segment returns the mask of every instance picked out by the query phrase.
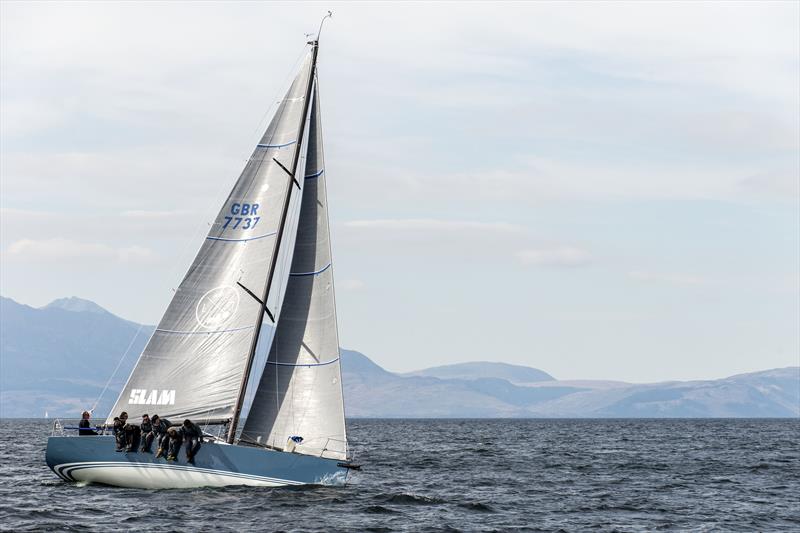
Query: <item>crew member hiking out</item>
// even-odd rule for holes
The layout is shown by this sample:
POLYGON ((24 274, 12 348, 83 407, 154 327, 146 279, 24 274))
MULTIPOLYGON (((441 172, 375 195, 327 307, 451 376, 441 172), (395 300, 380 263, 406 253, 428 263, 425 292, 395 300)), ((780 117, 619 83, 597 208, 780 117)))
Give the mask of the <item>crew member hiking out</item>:
POLYGON ((157 449, 156 458, 159 458, 167 454, 169 446, 169 436, 167 432, 170 426, 170 422, 166 419, 161 419, 158 414, 152 416, 151 423, 152 429, 148 437, 151 443, 155 441, 157 449))
POLYGON ((167 430, 169 449, 167 456, 167 461, 176 461, 183 441, 183 433, 177 428, 171 427, 167 430))
POLYGON ((138 451, 141 435, 141 431, 139 426, 131 423, 127 423, 127 413, 125 413, 126 417, 126 422, 123 428, 126 436, 126 452, 132 452, 134 453, 138 451))
POLYGON ((124 429, 128 416, 127 412, 123 411, 120 416, 114 418, 113 431, 116 442, 116 451, 119 452, 124 451, 127 446, 127 435, 124 429))
POLYGON ((141 446, 140 451, 144 453, 152 453, 151 448, 152 443, 153 439, 152 430, 152 424, 148 414, 144 414, 142 417, 142 421, 140 425, 141 439, 141 446))
POLYGON ((203 440, 203 434, 202 430, 199 426, 188 419, 185 419, 182 425, 182 430, 184 438, 186 442, 186 455, 188 463, 194 464, 194 458, 199 451, 203 440))

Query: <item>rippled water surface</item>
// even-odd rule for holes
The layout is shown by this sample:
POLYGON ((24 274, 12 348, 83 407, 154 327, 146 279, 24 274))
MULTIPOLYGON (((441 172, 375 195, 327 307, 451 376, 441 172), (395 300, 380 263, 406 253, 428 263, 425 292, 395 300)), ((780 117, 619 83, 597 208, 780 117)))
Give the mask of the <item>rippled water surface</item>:
POLYGON ((47 421, 2 420, 0 426, 0 529, 16 531, 37 530, 264 531, 509 531, 571 531, 589 529, 604 531, 685 530, 702 531, 800 531, 800 420, 351 420, 348 426, 357 457, 364 467, 345 488, 274 489, 239 487, 212 489, 147 491, 62 482, 44 465, 44 453, 50 425, 47 421))

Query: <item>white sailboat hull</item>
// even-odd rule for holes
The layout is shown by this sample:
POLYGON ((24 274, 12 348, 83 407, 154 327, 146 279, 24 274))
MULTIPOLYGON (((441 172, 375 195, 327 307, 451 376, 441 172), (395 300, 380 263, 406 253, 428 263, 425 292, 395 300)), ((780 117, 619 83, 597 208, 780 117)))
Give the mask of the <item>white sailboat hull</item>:
POLYGON ((195 465, 189 464, 182 451, 176 463, 150 454, 115 452, 115 439, 110 436, 84 436, 80 437, 49 437, 46 455, 48 466, 65 481, 97 483, 121 487, 149 489, 215 487, 240 485, 270 487, 297 485, 345 485, 348 470, 344 463, 333 459, 241 446, 213 443, 204 443, 195 459, 195 465))

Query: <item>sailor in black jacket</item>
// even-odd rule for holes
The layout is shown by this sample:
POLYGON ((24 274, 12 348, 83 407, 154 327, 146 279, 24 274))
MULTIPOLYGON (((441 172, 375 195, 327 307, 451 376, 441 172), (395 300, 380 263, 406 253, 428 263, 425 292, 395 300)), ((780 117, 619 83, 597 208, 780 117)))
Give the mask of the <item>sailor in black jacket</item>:
POLYGON ((167 457, 167 461, 176 461, 183 441, 183 434, 180 429, 173 427, 169 427, 167 431, 169 450, 167 457))
POLYGON ((82 413, 82 418, 79 424, 79 436, 85 436, 98 435, 92 428, 91 430, 90 414, 87 410, 82 413))
POLYGON ((120 416, 114 418, 113 428, 113 432, 115 436, 116 444, 116 452, 124 451, 128 443, 128 436, 124 429, 128 417, 127 412, 123 411, 120 416))
POLYGON ((203 441, 203 433, 201 427, 187 419, 183 421, 182 430, 183 436, 186 443, 186 454, 187 460, 190 464, 194 464, 194 458, 199 451, 200 448, 203 441))
POLYGON ((155 440, 157 448, 156 458, 160 457, 167 453, 169 444, 169 438, 167 431, 170 426, 170 422, 166 419, 161 419, 158 414, 152 416, 151 423, 152 430, 148 436, 150 440, 149 447, 153 440, 155 440))
POLYGON ((140 430, 142 438, 141 443, 140 451, 144 453, 152 453, 151 448, 152 443, 153 439, 152 430, 152 424, 148 414, 144 414, 142 417, 142 421, 140 425, 140 430))

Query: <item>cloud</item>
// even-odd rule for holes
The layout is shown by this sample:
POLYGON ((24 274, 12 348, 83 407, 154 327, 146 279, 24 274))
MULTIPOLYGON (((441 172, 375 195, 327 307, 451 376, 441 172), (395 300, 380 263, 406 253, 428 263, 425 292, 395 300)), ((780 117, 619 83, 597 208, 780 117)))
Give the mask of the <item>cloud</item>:
POLYGON ((345 222, 344 226, 350 228, 375 230, 398 231, 456 232, 474 232, 509 233, 520 232, 523 228, 517 225, 505 222, 481 222, 457 220, 425 219, 372 219, 370 220, 357 220, 345 222))
POLYGON ((336 283, 337 289, 348 291, 353 291, 360 290, 366 287, 366 285, 363 281, 356 279, 348 279, 336 283))
POLYGON ((124 263, 139 263, 152 261, 155 257, 154 253, 150 249, 139 246, 129 246, 116 249, 117 258, 124 263))
POLYGON ((641 271, 632 271, 628 273, 628 277, 636 281, 656 283, 684 286, 694 286, 708 284, 707 280, 701 277, 694 275, 682 273, 664 273, 641 271))
POLYGON ((585 266, 591 263, 591 254, 585 250, 570 246, 556 246, 544 248, 519 250, 515 255, 523 264, 527 265, 553 267, 576 267, 585 266))
POLYGON ((143 216, 148 211, 186 215, 199 210, 208 210, 211 199, 218 208, 238 173, 240 163, 233 157, 221 156, 211 150, 201 150, 195 156, 190 148, 173 146, 169 149, 162 147, 97 147, 85 150, 60 151, 56 149, 37 153, 32 149, 20 151, 3 149, 2 170, 5 206, 26 205, 26 198, 43 197, 39 209, 59 211, 72 209, 88 213, 106 212, 110 209, 116 209, 126 216, 143 216), (190 157, 194 163, 187 171, 185 160, 190 157))
POLYGON ((190 211, 184 210, 127 210, 120 213, 122 216, 134 218, 142 218, 146 219, 151 218, 165 218, 183 215, 191 213, 190 211))
POLYGON ((114 260, 124 263, 143 263, 150 262, 155 258, 155 254, 150 249, 139 246, 113 247, 100 243, 87 243, 61 238, 39 240, 29 239, 18 239, 7 248, 8 257, 24 260, 39 261, 43 260, 58 261, 68 261, 94 259, 101 260, 114 260))
POLYGON ((748 192, 758 195, 767 195, 783 197, 796 203, 800 194, 800 169, 796 168, 790 168, 780 172, 763 172, 746 177, 739 182, 742 188, 748 192))

